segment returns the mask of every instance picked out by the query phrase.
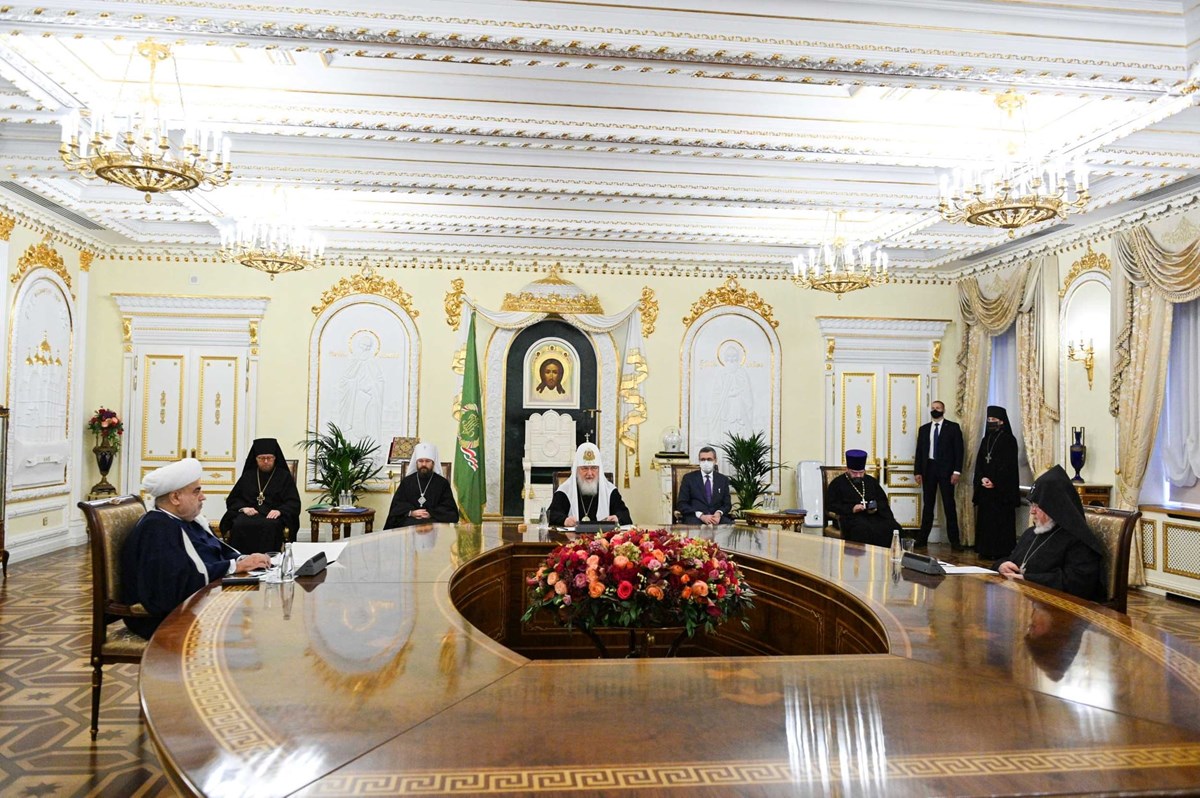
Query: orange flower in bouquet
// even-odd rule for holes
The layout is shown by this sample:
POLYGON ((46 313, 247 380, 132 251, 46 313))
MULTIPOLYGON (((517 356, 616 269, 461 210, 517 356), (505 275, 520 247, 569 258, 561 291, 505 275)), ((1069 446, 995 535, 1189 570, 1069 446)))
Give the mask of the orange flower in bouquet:
POLYGON ((745 615, 753 606, 754 595, 734 561, 713 541, 673 534, 663 530, 634 530, 583 536, 555 548, 529 582, 529 605, 521 620, 528 622, 541 610, 552 610, 561 624, 589 629, 597 627, 652 627, 683 626, 690 637, 701 629, 708 633, 732 617, 739 617, 748 629, 745 615))

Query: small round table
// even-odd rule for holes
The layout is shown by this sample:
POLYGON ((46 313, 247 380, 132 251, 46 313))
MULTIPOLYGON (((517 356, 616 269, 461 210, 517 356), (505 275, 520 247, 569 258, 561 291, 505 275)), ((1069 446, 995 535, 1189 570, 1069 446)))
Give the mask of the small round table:
POLYGON ((805 511, 795 512, 771 512, 756 510, 749 510, 742 513, 742 517, 748 524, 765 528, 773 524, 777 524, 785 530, 795 531, 796 528, 802 526, 807 514, 805 511))
POLYGON ((363 509, 349 510, 330 509, 326 510, 309 510, 311 529, 311 542, 317 542, 319 535, 319 527, 322 522, 330 523, 332 530, 332 541, 340 540, 342 524, 346 525, 346 538, 350 537, 352 524, 360 522, 364 523, 364 534, 372 533, 375 515, 375 509, 363 509))

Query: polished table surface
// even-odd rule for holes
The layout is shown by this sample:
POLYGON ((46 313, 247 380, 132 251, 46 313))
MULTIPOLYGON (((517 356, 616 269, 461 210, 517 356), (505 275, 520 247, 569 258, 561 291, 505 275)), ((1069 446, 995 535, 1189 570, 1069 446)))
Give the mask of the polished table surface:
POLYGON ((838 589, 873 614, 886 639, 886 654, 619 660, 531 660, 513 652, 469 624, 450 600, 451 577, 461 564, 521 547, 522 533, 486 523, 482 530, 444 525, 390 531, 354 539, 321 578, 291 585, 204 589, 172 614, 156 634, 143 661, 140 686, 148 727, 168 773, 182 792, 207 795, 683 795, 827 795, 880 795, 1189 792, 1200 790, 1200 649, 1125 616, 993 575, 927 577, 897 568, 882 549, 797 533, 744 528, 714 531, 718 542, 753 559, 783 563, 809 580, 838 589))

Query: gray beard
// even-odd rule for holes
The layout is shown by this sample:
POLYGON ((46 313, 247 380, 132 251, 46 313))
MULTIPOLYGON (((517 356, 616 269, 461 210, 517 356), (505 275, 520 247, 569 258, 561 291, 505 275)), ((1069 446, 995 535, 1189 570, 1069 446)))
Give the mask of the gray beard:
POLYGON ((1043 525, 1039 525, 1035 524, 1033 528, 1035 534, 1038 535, 1044 534, 1052 530, 1056 526, 1052 520, 1043 525))
POLYGON ((599 487, 599 479, 591 482, 585 482, 579 479, 577 486, 580 494, 586 496, 593 496, 597 495, 599 487))

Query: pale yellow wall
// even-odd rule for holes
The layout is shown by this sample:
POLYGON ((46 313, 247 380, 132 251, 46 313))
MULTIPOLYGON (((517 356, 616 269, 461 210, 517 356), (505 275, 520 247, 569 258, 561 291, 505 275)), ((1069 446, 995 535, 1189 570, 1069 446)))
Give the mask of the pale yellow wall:
MULTIPOLYGON (((282 276, 273 281, 244 267, 217 263, 170 263, 153 260, 103 261, 92 267, 86 403, 119 402, 122 348, 120 319, 111 293, 132 292, 201 295, 269 296, 271 300, 261 328, 260 396, 256 435, 278 437, 287 453, 300 454, 292 444, 303 436, 307 415, 308 345, 314 319, 311 309, 323 292, 353 271, 334 268, 282 276)), ((831 296, 803 290, 784 280, 744 280, 742 285, 772 303, 782 347, 782 451, 786 461, 823 458, 823 346, 814 317, 821 315, 958 319, 955 287, 893 285, 860 292, 838 302, 831 296)), ((644 285, 654 288, 661 308, 656 331, 644 341, 651 374, 645 383, 649 419, 643 427, 642 472, 626 493, 635 518, 658 518, 658 473, 648 468, 654 451, 660 448, 662 429, 679 423, 680 350, 685 330, 682 320, 695 300, 724 282, 716 277, 648 277, 629 275, 571 274, 565 276, 599 297, 607 312, 615 312, 637 300, 644 285)), ((544 273, 417 268, 380 270, 413 295, 421 344, 419 434, 437 443, 448 459, 457 429, 449 411, 456 391, 448 367, 458 337, 447 324, 442 304, 453 277, 464 277, 468 294, 486 307, 499 308, 505 293, 516 290, 544 273)), ((942 393, 950 396, 956 383, 959 325, 950 326, 943 351, 942 393)), ((794 505, 794 482, 789 471, 781 504, 794 505)), ((363 503, 385 512, 388 498, 379 494, 363 503)), ((124 475, 116 474, 125 490, 124 475)))

